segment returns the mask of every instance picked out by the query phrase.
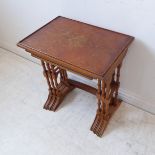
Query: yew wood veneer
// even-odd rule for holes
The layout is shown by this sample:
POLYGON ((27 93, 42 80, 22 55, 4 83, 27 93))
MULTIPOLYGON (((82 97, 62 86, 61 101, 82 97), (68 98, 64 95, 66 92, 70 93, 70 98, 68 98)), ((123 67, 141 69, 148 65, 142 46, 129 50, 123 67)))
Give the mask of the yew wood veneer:
POLYGON ((33 56, 41 60, 44 75, 46 78, 49 89, 49 93, 48 98, 44 106, 45 109, 55 111, 61 103, 63 99, 69 92, 75 88, 79 88, 91 93, 97 96, 98 106, 95 119, 90 129, 98 136, 102 136, 105 129, 108 123, 110 118, 119 106, 121 102, 118 98, 118 91, 120 83, 119 80, 120 74, 120 70, 122 63, 123 59, 127 52, 127 49, 134 39, 134 37, 120 33, 101 28, 77 21, 63 17, 59 16, 24 39, 17 44, 19 47, 23 48, 33 56), (68 78, 67 71, 70 71, 79 74, 88 78, 89 79, 96 79, 98 83, 97 89, 80 82, 73 80, 68 78))

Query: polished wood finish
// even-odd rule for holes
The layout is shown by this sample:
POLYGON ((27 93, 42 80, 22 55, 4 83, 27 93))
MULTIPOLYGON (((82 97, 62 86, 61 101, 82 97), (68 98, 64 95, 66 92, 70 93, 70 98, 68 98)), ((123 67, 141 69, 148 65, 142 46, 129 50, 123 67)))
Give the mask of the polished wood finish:
POLYGON ((117 59, 119 57, 123 50, 125 50, 132 41, 133 37, 119 33, 108 30, 87 24, 72 20, 62 17, 58 17, 52 21, 23 40, 17 45, 22 47, 31 53, 38 56, 53 62, 54 63, 59 64, 69 69, 77 72, 82 73, 87 76, 94 78, 94 76, 102 78, 106 72, 117 59))
POLYGON ((94 95, 96 95, 97 91, 97 89, 93 87, 87 85, 83 83, 70 79, 68 81, 71 85, 75 87, 86 91, 94 95))
POLYGON ((121 104, 121 100, 117 98, 118 94, 119 82, 118 78, 119 80, 120 64, 114 71, 114 73, 109 78, 107 81, 102 80, 98 80, 98 89, 97 93, 98 103, 98 108, 97 110, 95 119, 91 127, 91 129, 96 135, 101 136, 102 136, 105 129, 109 121, 109 120, 114 113, 120 105, 121 104))
POLYGON ((49 89, 49 93, 48 98, 44 106, 44 108, 48 110, 55 111, 61 103, 64 98, 68 92, 69 93, 73 88, 75 88, 74 86, 70 85, 68 81, 67 74, 66 70, 64 70, 45 61, 41 60, 41 62, 43 69, 43 73, 46 78, 49 89), (58 83, 58 75, 60 75, 60 80, 58 83))
POLYGON ((118 98, 118 91, 120 84, 119 78, 120 76, 120 69, 128 48, 134 38, 128 35, 101 28, 84 23, 59 16, 47 24, 24 39, 17 44, 19 47, 23 48, 33 56, 40 59, 43 67, 44 75, 46 77, 49 90, 49 95, 47 100, 44 106, 45 109, 55 111, 59 106, 67 94, 68 93, 75 88, 79 88, 97 96, 98 104, 98 108, 96 114, 95 119, 90 129, 98 136, 102 136, 105 129, 111 117, 119 106, 121 102, 118 98), (68 79, 67 70, 81 75, 90 79, 96 79, 98 83, 97 89, 80 82, 70 79, 68 79))

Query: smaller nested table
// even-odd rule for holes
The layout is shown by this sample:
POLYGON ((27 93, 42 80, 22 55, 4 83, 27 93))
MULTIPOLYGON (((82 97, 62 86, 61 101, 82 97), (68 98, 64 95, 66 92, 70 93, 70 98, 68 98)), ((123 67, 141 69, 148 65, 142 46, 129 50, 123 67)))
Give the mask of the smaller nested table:
POLYGON ((118 98, 118 91, 120 84, 119 80, 120 74, 120 70, 122 63, 123 59, 127 52, 127 50, 134 38, 131 36, 115 32, 80 22, 63 17, 59 16, 24 39, 17 44, 19 47, 23 48, 33 56, 41 60, 44 75, 46 78, 49 89, 49 93, 48 98, 44 106, 45 109, 55 111, 61 103, 66 95, 75 88, 79 88, 84 90, 92 94, 96 95, 98 102, 98 106, 96 114, 95 119, 90 129, 98 136, 102 136, 111 116, 119 106, 121 102, 118 98), (95 78, 98 82, 97 89, 80 82, 73 80, 68 78, 67 74, 67 70, 81 75, 91 80, 95 78))

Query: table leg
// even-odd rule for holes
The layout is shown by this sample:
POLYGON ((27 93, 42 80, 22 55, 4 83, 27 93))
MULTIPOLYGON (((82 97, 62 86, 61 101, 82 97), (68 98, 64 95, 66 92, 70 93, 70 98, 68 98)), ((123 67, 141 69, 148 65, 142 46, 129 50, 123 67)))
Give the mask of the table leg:
POLYGON ((53 111, 57 111, 56 110, 63 100, 66 95, 72 90, 75 88, 69 84, 66 70, 64 70, 58 67, 47 62, 42 60, 41 62, 42 64, 44 76, 46 77, 47 82, 49 89, 49 93, 48 98, 44 106, 44 109, 53 111))
POLYGON ((118 95, 119 83, 120 69, 121 65, 119 65, 111 76, 112 77, 109 77, 107 81, 102 80, 98 80, 98 88, 97 95, 98 103, 98 107, 95 119, 91 127, 91 131, 93 131, 96 135, 100 137, 102 136, 107 125, 111 117, 117 109, 121 103, 121 100, 118 99, 118 95))

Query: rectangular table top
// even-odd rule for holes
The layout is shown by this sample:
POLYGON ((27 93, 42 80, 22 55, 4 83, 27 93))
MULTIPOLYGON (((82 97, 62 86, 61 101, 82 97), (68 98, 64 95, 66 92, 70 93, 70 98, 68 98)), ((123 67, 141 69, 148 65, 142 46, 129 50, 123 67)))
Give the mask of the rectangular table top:
POLYGON ((131 42, 133 41, 134 37, 120 33, 101 28, 84 23, 63 17, 59 16, 21 41, 17 45, 23 48, 29 52, 36 56, 50 60, 55 63, 61 64, 71 70, 76 71, 80 73, 87 73, 92 74, 103 77, 104 75, 110 67, 125 49, 127 49, 131 42))

